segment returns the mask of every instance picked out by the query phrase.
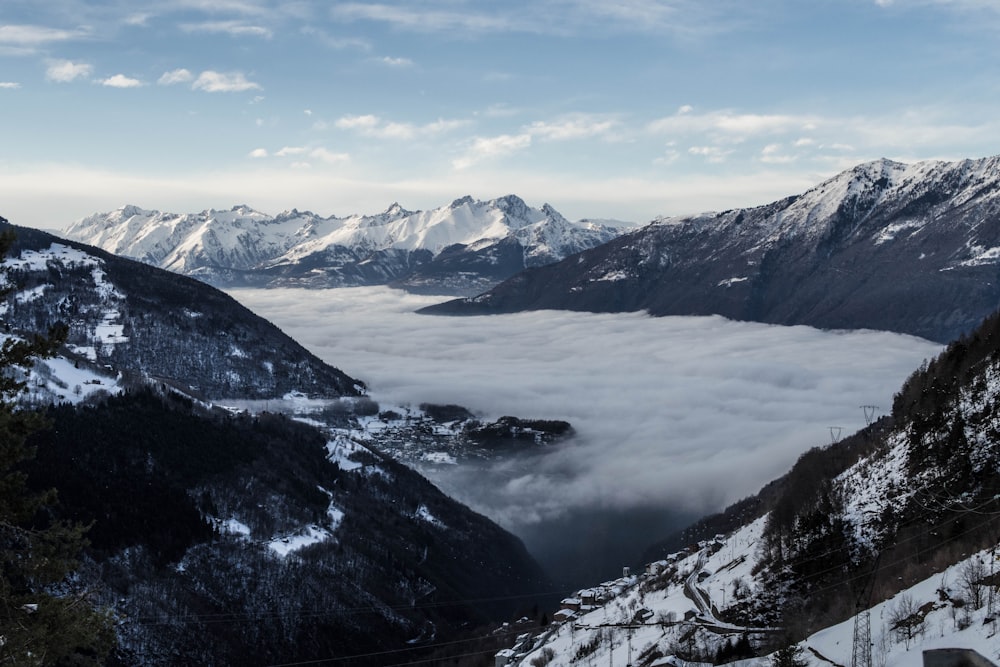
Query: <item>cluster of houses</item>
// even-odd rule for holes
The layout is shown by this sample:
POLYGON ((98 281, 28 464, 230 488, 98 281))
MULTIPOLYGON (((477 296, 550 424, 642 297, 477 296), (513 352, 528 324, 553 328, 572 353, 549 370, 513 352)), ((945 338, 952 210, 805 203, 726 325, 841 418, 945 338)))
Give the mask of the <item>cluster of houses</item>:
MULTIPOLYGON (((512 648, 502 650, 495 655, 495 667, 505 667, 516 664, 528 653, 541 645, 556 628, 596 609, 619 597, 640 581, 640 576, 632 575, 630 567, 624 567, 621 578, 602 583, 595 587, 577 591, 573 596, 562 599, 559 610, 552 615, 552 626, 547 633, 535 638, 529 633, 519 635, 512 648)), ((656 577, 668 571, 680 561, 694 553, 707 549, 713 552, 721 548, 723 536, 719 535, 713 540, 704 541, 668 556, 664 559, 647 564, 643 577, 656 577)), ((639 623, 645 623, 653 617, 653 613, 646 610, 639 611, 649 613, 633 620, 639 623)), ((685 618, 691 618, 696 614, 693 610, 685 618)))

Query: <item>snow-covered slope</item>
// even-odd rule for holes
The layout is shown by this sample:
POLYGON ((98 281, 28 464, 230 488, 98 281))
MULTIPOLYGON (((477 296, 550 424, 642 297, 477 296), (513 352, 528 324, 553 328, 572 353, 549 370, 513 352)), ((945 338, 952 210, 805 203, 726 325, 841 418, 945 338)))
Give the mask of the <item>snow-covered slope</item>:
POLYGON ((464 197, 435 210, 412 212, 394 203, 381 214, 323 218, 311 212, 288 211, 271 217, 242 205, 227 211, 210 210, 184 215, 145 210, 132 206, 78 220, 64 231, 65 237, 80 240, 118 254, 218 284, 296 284, 308 286, 336 286, 415 281, 424 289, 449 285, 453 291, 466 284, 496 283, 498 268, 503 278, 523 268, 548 263, 615 238, 620 229, 593 222, 570 222, 549 205, 534 209, 514 195, 483 202, 464 197), (432 264, 447 249, 452 262, 458 253, 478 257, 500 242, 517 244, 520 255, 511 267, 488 259, 466 260, 462 273, 478 273, 484 276, 462 276, 432 264))
POLYGON ((925 162, 908 165, 884 159, 866 163, 835 176, 800 195, 762 206, 682 218, 663 218, 602 245, 531 272, 517 275, 483 294, 431 308, 429 312, 453 314, 497 313, 539 309, 562 309, 607 312, 646 310, 655 315, 722 315, 730 318, 831 328, 874 328, 914 334, 944 343, 971 329, 1000 302, 1000 282, 995 278, 1000 261, 1000 157, 954 162, 925 162))
MULTIPOLYGON (((2 225, 3 229, 14 229, 16 238, 13 255, 3 262, 14 288, 0 300, 0 321, 10 335, 29 335, 62 321, 69 329, 66 349, 75 370, 89 368, 98 375, 62 379, 49 389, 55 399, 73 401, 120 374, 132 379, 149 378, 174 386, 191 395, 215 398, 274 398, 293 391, 329 398, 362 394, 364 385, 316 358, 290 338, 218 290, 197 281, 72 242, 63 242, 47 233, 2 225)), ((45 400, 40 379, 32 384, 40 400, 45 400)), ((44 373, 44 367, 58 362, 54 360, 38 366, 35 373, 44 373)))

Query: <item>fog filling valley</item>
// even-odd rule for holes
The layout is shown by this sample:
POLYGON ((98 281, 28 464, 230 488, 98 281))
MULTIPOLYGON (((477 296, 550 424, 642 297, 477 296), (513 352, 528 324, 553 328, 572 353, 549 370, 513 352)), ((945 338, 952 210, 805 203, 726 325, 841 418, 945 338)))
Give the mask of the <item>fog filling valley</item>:
POLYGON ((873 331, 834 332, 731 321, 718 317, 650 317, 644 313, 600 314, 552 311, 473 317, 417 316, 413 310, 445 299, 381 288, 232 290, 233 297, 274 323, 328 363, 367 383, 372 397, 384 407, 425 402, 462 405, 485 418, 505 416, 568 420, 575 428, 575 438, 531 459, 520 458, 491 467, 440 466, 421 470, 449 494, 519 535, 539 561, 561 582, 588 586, 636 561, 646 547, 703 514, 719 510, 786 472, 802 451, 831 442, 831 426, 841 427, 845 437, 865 424, 862 405, 879 405, 884 415, 903 381, 925 360, 939 353, 940 345, 909 336, 873 331))

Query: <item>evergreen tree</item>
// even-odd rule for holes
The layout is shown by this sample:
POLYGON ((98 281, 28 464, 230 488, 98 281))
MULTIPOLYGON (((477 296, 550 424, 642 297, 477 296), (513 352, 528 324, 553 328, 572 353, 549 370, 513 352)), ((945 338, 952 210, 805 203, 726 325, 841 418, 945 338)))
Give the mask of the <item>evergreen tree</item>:
MULTIPOLYGON (((26 476, 19 466, 35 455, 26 438, 45 424, 39 414, 18 406, 16 399, 26 386, 26 372, 36 359, 53 355, 67 334, 65 325, 50 328, 47 336, 9 337, 0 344, 0 664, 29 665, 77 665, 100 664, 113 646, 113 633, 110 620, 105 614, 95 611, 82 593, 69 590, 66 580, 76 565, 76 558, 84 546, 83 527, 55 519, 50 511, 57 497, 54 489, 39 493, 29 491, 26 476)), ((13 243, 13 232, 0 233, 0 257, 4 257, 13 243)))
POLYGON ((798 644, 792 643, 787 643, 776 651, 772 656, 771 661, 771 667, 807 667, 808 661, 802 656, 803 650, 798 644))

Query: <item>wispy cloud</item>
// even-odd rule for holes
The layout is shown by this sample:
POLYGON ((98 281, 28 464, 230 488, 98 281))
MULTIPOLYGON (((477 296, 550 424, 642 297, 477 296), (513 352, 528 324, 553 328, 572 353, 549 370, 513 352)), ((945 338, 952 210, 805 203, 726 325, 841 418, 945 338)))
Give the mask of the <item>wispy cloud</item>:
POLYGON ((54 42, 73 40, 87 35, 87 31, 79 30, 69 30, 33 25, 0 25, 0 45, 27 47, 34 47, 54 42))
POLYGON ((505 156, 525 149, 531 145, 532 141, 531 135, 527 133, 513 135, 507 134, 491 137, 477 137, 462 156, 453 160, 452 164, 455 169, 460 170, 467 169, 484 160, 505 156))
MULTIPOLYGON (((324 147, 292 146, 285 146, 274 152, 272 157, 279 158, 298 158, 290 165, 296 168, 309 167, 312 164, 299 158, 309 158, 327 164, 336 164, 350 161, 350 154, 332 151, 324 147)), ((259 148, 249 152, 249 157, 257 159, 271 157, 270 153, 265 148, 259 148)))
POLYGON ((239 21, 231 20, 229 21, 217 21, 197 23, 185 23, 180 26, 183 31, 193 33, 198 32, 224 34, 236 37, 258 37, 268 39, 273 37, 272 29, 262 26, 249 24, 239 21))
POLYGON ((245 74, 241 72, 220 72, 209 70, 202 72, 192 84, 193 89, 212 93, 219 92, 239 92, 262 89, 260 85, 247 79, 245 74))
POLYGON ((654 120, 647 125, 647 131, 656 134, 675 135, 693 133, 718 132, 733 138, 742 139, 755 136, 814 129, 821 120, 813 115, 741 113, 725 110, 718 110, 705 113, 697 113, 689 106, 684 106, 673 115, 654 120))
POLYGON ((194 9, 211 14, 223 13, 255 16, 266 15, 272 11, 269 7, 269 3, 251 0, 175 0, 175 4, 181 8, 194 9))
POLYGON ((305 26, 300 29, 301 34, 315 38, 322 44, 328 48, 339 50, 351 50, 355 51, 368 52, 372 50, 372 45, 368 40, 355 36, 345 36, 333 35, 314 26, 305 26))
POLYGON ((708 162, 715 163, 719 163, 724 162, 733 151, 731 150, 725 150, 717 146, 693 146, 688 149, 688 153, 691 155, 705 158, 708 162))
POLYGON ((423 136, 435 135, 450 131, 468 124, 465 120, 450 120, 442 119, 429 123, 421 125, 391 121, 387 121, 373 114, 344 116, 335 121, 334 125, 339 129, 353 131, 365 136, 383 139, 408 140, 423 136))
POLYGON ((409 58, 385 56, 377 60, 381 63, 391 67, 410 67, 414 65, 414 62, 409 58))
POLYGON ((46 79, 50 81, 61 83, 66 83, 71 82, 79 78, 89 78, 93 71, 93 66, 86 63, 79 63, 68 60, 53 60, 48 63, 46 71, 46 79))
POLYGON ((101 80, 99 83, 104 86, 118 88, 133 88, 140 87, 144 85, 142 81, 138 79, 128 77, 122 74, 117 74, 101 80))
POLYGON ((526 132, 543 140, 559 141, 592 137, 606 134, 617 126, 618 122, 612 119, 588 114, 576 114, 552 121, 538 121, 534 122, 526 128, 526 132))
POLYGON ((156 82, 160 85, 172 85, 190 82, 195 78, 189 70, 182 68, 178 68, 164 73, 156 82))
POLYGON ((17 82, 0 82, 0 89, 17 89, 21 87, 21 84, 17 82))
POLYGON ((493 15, 473 11, 463 12, 446 9, 414 9, 410 6, 405 6, 375 3, 339 3, 331 9, 331 16, 337 21, 373 21, 387 23, 400 28, 424 32, 451 31, 486 32, 507 31, 515 28, 520 23, 509 17, 493 15))
POLYGON ((348 153, 336 152, 320 147, 311 150, 308 155, 313 158, 329 164, 335 164, 345 162, 350 160, 350 156, 348 153))
POLYGON ((447 33, 455 39, 469 34, 500 33, 567 34, 622 32, 660 33, 687 37, 725 32, 743 23, 741 16, 753 14, 743 3, 707 3, 690 0, 625 0, 610 3, 603 0, 534 0, 533 1, 489 5, 485 3, 426 2, 416 7, 413 3, 368 3, 352 2, 337 4, 330 12, 334 20, 346 22, 367 21, 384 23, 400 30, 447 33))

